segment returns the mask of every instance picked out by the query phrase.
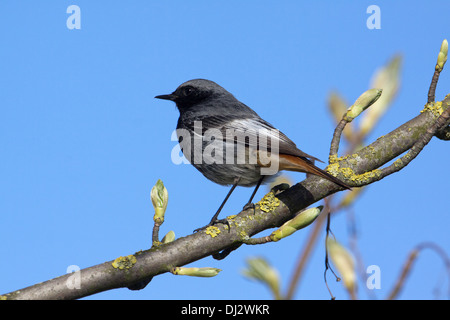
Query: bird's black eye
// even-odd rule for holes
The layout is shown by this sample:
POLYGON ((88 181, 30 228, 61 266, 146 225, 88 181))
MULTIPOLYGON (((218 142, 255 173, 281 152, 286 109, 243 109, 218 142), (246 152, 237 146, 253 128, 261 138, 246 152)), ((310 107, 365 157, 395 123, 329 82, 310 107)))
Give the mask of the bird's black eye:
POLYGON ((188 87, 183 88, 182 93, 184 97, 185 95, 185 97, 193 95, 195 90, 194 89, 194 88, 190 86, 186 86, 188 87))

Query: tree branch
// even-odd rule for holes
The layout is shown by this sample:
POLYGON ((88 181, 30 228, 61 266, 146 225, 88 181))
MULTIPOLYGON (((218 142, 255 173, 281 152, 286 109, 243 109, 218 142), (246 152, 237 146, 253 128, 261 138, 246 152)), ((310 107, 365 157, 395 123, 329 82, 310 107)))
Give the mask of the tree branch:
MULTIPOLYGON (((219 224, 217 237, 207 234, 203 231, 180 238, 170 243, 156 246, 148 250, 136 253, 131 256, 136 258, 131 259, 121 268, 120 261, 114 266, 112 260, 80 271, 81 284, 80 289, 71 289, 67 284, 74 274, 68 274, 1 296, 7 299, 76 299, 111 289, 131 286, 153 276, 168 272, 174 267, 182 266, 210 255, 220 256, 221 251, 240 246, 248 237, 267 229, 279 226, 294 216, 297 212, 322 199, 340 190, 336 185, 316 176, 310 176, 305 180, 278 194, 279 202, 272 202, 268 210, 266 206, 263 211, 258 203, 255 211, 251 210, 244 211, 233 217, 228 217, 231 228, 225 225, 219 224)), ((328 167, 329 171, 353 186, 362 186, 373 182, 372 177, 377 175, 374 171, 401 154, 409 150, 417 143, 422 140, 428 129, 436 125, 438 115, 430 110, 426 110, 416 117, 362 149, 355 153, 338 159, 328 167)), ((447 110, 450 103, 450 94, 442 102, 442 110, 447 110)))
MULTIPOLYGON (((160 210, 160 215, 154 215, 155 225, 153 232, 153 246, 148 250, 123 257, 81 270, 78 274, 69 274, 0 296, 0 299, 76 299, 111 289, 125 287, 135 290, 143 288, 153 277, 166 272, 173 272, 174 268, 182 266, 210 255, 217 259, 223 259, 231 252, 244 243, 253 244, 268 242, 267 238, 249 240, 251 236, 269 228, 278 227, 295 216, 297 212, 320 200, 341 190, 336 184, 316 176, 310 176, 305 180, 276 195, 272 191, 256 204, 256 208, 240 212, 239 215, 227 217, 229 224, 220 224, 211 232, 209 228, 168 243, 160 243, 158 239, 158 231, 167 203, 167 192, 162 189, 153 197, 152 201, 160 210), (75 275, 81 284, 73 287, 72 282, 75 275), (161 199, 156 199, 157 194, 161 199)), ((351 186, 361 187, 379 180, 403 168, 416 157, 435 134, 445 131, 450 121, 450 94, 441 102, 434 102, 434 94, 439 74, 447 58, 448 43, 444 40, 436 67, 437 76, 434 76, 430 87, 428 103, 418 116, 359 151, 341 158, 337 156, 340 136, 346 124, 376 100, 381 95, 381 90, 369 90, 355 102, 353 111, 349 109, 335 131, 331 145, 328 172, 340 178, 351 186), (410 151, 400 160, 384 169, 377 169, 408 150, 410 151)))

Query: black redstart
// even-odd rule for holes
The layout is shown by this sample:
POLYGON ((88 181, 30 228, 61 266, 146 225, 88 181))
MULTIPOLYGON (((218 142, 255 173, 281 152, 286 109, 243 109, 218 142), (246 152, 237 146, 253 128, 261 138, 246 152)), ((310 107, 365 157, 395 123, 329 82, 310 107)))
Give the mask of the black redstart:
POLYGON ((165 95, 159 95, 154 98, 174 101, 180 113, 177 126, 177 134, 180 146, 186 159, 208 179, 220 185, 232 185, 231 189, 211 221, 207 226, 212 225, 217 222, 218 215, 236 186, 256 186, 249 201, 244 207, 245 210, 253 206, 252 201, 255 194, 265 177, 272 176, 283 170, 302 172, 313 174, 329 180, 345 189, 351 189, 345 183, 314 165, 313 161, 318 159, 303 152, 285 135, 263 119, 253 110, 238 100, 230 93, 213 81, 201 79, 194 79, 181 84, 173 93, 165 95))

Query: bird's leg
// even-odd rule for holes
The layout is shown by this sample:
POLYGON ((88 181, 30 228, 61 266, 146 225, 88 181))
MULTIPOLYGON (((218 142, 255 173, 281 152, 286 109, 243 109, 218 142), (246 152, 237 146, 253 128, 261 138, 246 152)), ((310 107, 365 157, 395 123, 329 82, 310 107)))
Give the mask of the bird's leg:
POLYGON ((245 206, 244 205, 243 210, 247 210, 251 208, 255 209, 255 206, 253 202, 252 204, 252 201, 256 193, 259 188, 265 177, 266 176, 262 176, 258 182, 249 200, 245 206))
POLYGON ((217 223, 227 223, 228 225, 228 221, 227 219, 219 220, 217 219, 222 209, 232 193, 237 186, 241 178, 242 177, 238 177, 234 179, 234 183, 224 200, 217 211, 212 218, 209 224, 201 228, 195 229, 194 232, 197 232, 204 229, 217 223))

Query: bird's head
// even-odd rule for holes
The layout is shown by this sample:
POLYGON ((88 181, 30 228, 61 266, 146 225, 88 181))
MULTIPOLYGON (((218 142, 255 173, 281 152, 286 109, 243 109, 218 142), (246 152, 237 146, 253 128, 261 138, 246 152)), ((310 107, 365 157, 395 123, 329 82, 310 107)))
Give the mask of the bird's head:
POLYGON ((169 100, 175 102, 177 106, 180 111, 185 110, 199 103, 208 99, 213 99, 222 96, 232 95, 222 87, 214 82, 209 80, 201 79, 193 79, 195 80, 190 80, 180 85, 175 91, 170 94, 161 95, 155 96, 155 98, 169 100))

